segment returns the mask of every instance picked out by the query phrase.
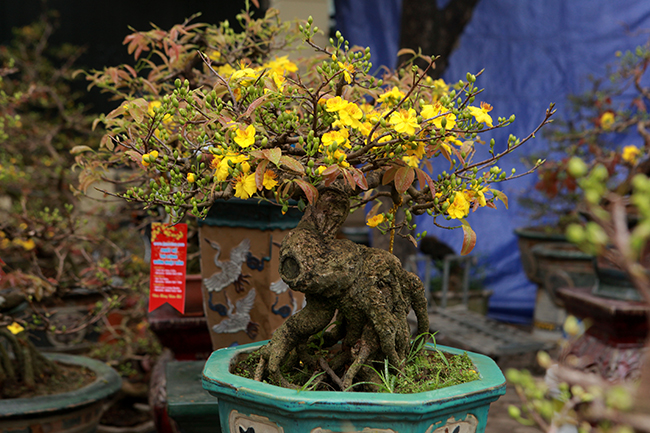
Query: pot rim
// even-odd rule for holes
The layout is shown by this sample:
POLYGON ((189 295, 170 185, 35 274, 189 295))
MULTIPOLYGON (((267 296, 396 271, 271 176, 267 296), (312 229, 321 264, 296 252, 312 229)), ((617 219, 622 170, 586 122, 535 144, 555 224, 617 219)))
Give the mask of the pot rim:
POLYGON ((327 391, 301 391, 279 387, 234 375, 229 370, 231 362, 238 354, 251 352, 268 341, 254 343, 221 349, 214 351, 206 363, 202 375, 203 388, 215 397, 237 399, 273 407, 290 412, 313 411, 332 411, 336 406, 343 407, 346 412, 385 413, 389 405, 391 412, 417 413, 422 414, 457 406, 459 402, 470 399, 473 403, 496 400, 500 395, 505 394, 505 378, 500 369, 492 359, 484 355, 440 345, 426 344, 430 348, 437 348, 448 353, 457 354, 467 353, 481 375, 479 380, 431 391, 409 394, 327 391))
POLYGON ((0 400, 0 418, 30 415, 44 415, 64 409, 69 410, 91 404, 104 399, 117 392, 121 387, 122 383, 121 378, 115 370, 103 362, 89 357, 59 353, 45 353, 45 356, 52 360, 65 364, 79 365, 92 370, 96 376, 95 381, 88 385, 79 389, 63 393, 25 398, 4 399, 0 400))

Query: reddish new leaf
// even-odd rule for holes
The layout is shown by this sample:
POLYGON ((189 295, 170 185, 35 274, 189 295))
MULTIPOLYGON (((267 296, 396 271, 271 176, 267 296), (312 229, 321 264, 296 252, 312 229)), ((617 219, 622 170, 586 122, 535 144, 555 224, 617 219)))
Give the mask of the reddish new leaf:
POLYGON ((148 108, 148 102, 142 98, 139 98, 134 100, 129 103, 129 113, 137 123, 142 123, 147 112, 148 108))
POLYGON ((338 175, 340 168, 339 166, 335 164, 336 165, 332 165, 324 170, 322 174, 323 176, 328 177, 334 174, 338 175))
POLYGON ((414 181, 415 173, 414 169, 411 167, 401 167, 396 171, 394 181, 396 190, 400 193, 404 193, 411 185, 414 181))
POLYGON ((462 226, 463 230, 463 242, 461 250, 461 255, 467 255, 472 251, 475 246, 476 242, 476 234, 465 219, 461 219, 462 226))
POLYGON ((243 115, 243 117, 247 117, 251 115, 251 113, 261 105, 267 97, 268 93, 267 95, 263 95, 258 98, 251 103, 243 115))
POLYGON ((343 172, 344 177, 352 189, 356 188, 355 187, 355 182, 352 175, 351 174, 348 170, 341 170, 342 174, 343 172))
POLYGON ((262 151, 265 157, 274 164, 279 167, 280 161, 282 157, 282 152, 280 148, 274 148, 270 149, 265 149, 262 151))
POLYGON ((287 155, 282 155, 280 159, 280 163, 289 169, 293 171, 301 174, 305 174, 304 168, 302 164, 298 161, 294 159, 287 155))
POLYGON ((351 173, 355 183, 358 186, 364 191, 368 189, 368 184, 364 174, 358 169, 354 167, 350 167, 349 169, 351 173))
POLYGON ((318 190, 311 184, 307 182, 302 179, 296 179, 295 182, 302 190, 304 192, 307 199, 310 204, 314 204, 318 197, 318 190))
POLYGON ((418 168, 415 168, 416 172, 418 176, 418 180, 420 184, 420 189, 423 189, 425 185, 428 185, 431 191, 432 196, 435 195, 436 191, 435 185, 433 181, 429 175, 424 171, 418 168))
POLYGON ((265 171, 268 164, 268 160, 262 160, 258 165, 255 172, 255 180, 257 189, 260 190, 263 188, 263 183, 265 171))
POLYGON ((394 178, 397 171, 400 167, 394 166, 385 172, 384 173, 382 179, 382 185, 386 185, 392 182, 394 178))

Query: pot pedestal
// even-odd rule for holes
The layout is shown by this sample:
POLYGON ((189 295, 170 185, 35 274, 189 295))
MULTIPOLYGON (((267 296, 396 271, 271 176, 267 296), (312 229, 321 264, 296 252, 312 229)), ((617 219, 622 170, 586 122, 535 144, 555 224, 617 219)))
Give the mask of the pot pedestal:
MULTIPOLYGON (((505 393, 505 378, 493 360, 485 356, 468 352, 481 376, 480 380, 428 392, 413 394, 400 394, 349 392, 299 391, 278 387, 233 375, 229 371, 230 362, 239 354, 251 352, 263 344, 254 343, 248 345, 217 350, 211 356, 206 363, 203 373, 203 387, 218 399, 222 433, 260 432, 269 433, 331 433, 335 432, 382 433, 484 433, 487 420, 489 405, 505 393)), ((462 353, 462 351, 438 345, 439 349, 452 353, 462 353)))
POLYGON ((576 356, 581 360, 577 368, 595 371, 605 378, 610 380, 633 379, 639 376, 645 341, 648 335, 648 324, 647 317, 650 312, 650 306, 643 302, 605 298, 593 294, 591 286, 582 288, 563 288, 558 291, 559 296, 563 299, 567 312, 583 320, 587 320, 591 322, 585 333, 573 342, 569 353, 576 356))

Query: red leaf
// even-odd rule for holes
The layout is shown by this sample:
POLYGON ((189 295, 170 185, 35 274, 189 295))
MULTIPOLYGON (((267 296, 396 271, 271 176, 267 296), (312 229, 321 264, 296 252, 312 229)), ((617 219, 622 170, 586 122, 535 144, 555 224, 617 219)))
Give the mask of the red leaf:
POLYGON ((425 185, 428 185, 431 191, 432 196, 435 196, 436 191, 434 182, 433 181, 429 175, 424 171, 418 168, 415 168, 416 172, 418 176, 418 180, 420 184, 420 189, 423 189, 425 185))
POLYGON ((358 186, 363 190, 367 190, 368 188, 368 184, 364 174, 358 169, 354 167, 352 167, 349 169, 356 184, 358 186))
POLYGON ((243 115, 243 117, 247 117, 258 107, 262 104, 267 97, 267 95, 262 95, 251 103, 243 115))
POLYGON ((351 174, 348 170, 341 170, 344 176, 351 188, 355 189, 355 182, 352 175, 351 174))
POLYGON ((325 169, 322 174, 323 176, 328 177, 336 173, 338 177, 338 173, 340 168, 339 166, 335 164, 325 169))
POLYGON ((386 185, 393 181, 394 178, 397 171, 400 167, 393 166, 393 167, 387 170, 384 174, 382 178, 382 185, 386 185))
POLYGON ((461 250, 461 255, 466 255, 470 253, 475 246, 476 242, 476 234, 465 219, 461 219, 462 226, 464 234, 463 238, 463 242, 461 250))
POLYGON ((255 172, 255 180, 257 189, 260 190, 263 188, 264 173, 265 173, 268 162, 267 160, 262 160, 258 165, 255 172))
POLYGON ((272 162, 277 166, 279 167, 279 164, 282 157, 282 152, 280 148, 274 148, 270 149, 265 149, 262 151, 264 155, 268 160, 272 162))
POLYGON ((409 187, 413 182, 415 175, 415 170, 411 167, 401 167, 396 172, 394 181, 396 190, 400 193, 404 193, 409 187))
POLYGON ((295 181, 305 194, 307 199, 310 204, 314 204, 318 197, 318 190, 311 184, 307 182, 302 179, 296 179, 295 181))
POLYGON ((301 174, 305 174, 305 171, 303 165, 298 161, 294 159, 287 155, 282 155, 280 159, 280 163, 288 168, 293 171, 301 174))

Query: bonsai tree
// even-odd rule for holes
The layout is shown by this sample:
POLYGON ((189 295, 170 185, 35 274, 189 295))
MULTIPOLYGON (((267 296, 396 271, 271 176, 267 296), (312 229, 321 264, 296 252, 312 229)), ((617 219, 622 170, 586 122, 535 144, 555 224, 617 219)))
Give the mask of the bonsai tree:
POLYGON ((42 330, 54 338, 67 339, 98 327, 108 312, 125 305, 122 301, 141 292, 147 281, 143 276, 145 265, 132 248, 125 248, 122 240, 132 214, 123 212, 126 203, 118 200, 112 209, 107 206, 98 207, 96 202, 82 202, 70 191, 78 176, 71 171, 75 157, 69 152, 77 147, 96 144, 102 134, 92 131, 92 119, 85 111, 80 99, 83 93, 72 89, 72 67, 81 52, 79 48, 65 45, 54 48, 47 40, 54 29, 52 17, 48 16, 33 24, 15 30, 13 43, 0 47, 0 208, 0 348, 0 397, 26 396, 55 379, 53 392, 61 392, 65 383, 75 387, 74 380, 64 374, 68 371, 47 359, 28 337, 29 331, 42 330), (88 313, 73 322, 59 323, 54 315, 65 298, 79 291, 90 294, 88 313))
POLYGON ((552 127, 545 130, 550 146, 542 152, 533 153, 530 161, 534 165, 539 158, 547 160, 537 172, 539 179, 536 185, 537 194, 530 194, 522 197, 522 203, 531 209, 533 217, 548 217, 551 213, 562 230, 579 220, 579 203, 584 199, 584 192, 576 179, 597 165, 602 165, 607 171, 606 189, 624 197, 632 191, 632 180, 636 174, 650 175, 650 121, 647 111, 647 107, 650 90, 647 83, 647 71, 650 60, 650 52, 647 44, 633 51, 616 52, 617 60, 610 68, 606 77, 591 77, 591 88, 582 94, 569 96, 570 111, 566 118, 560 120, 552 127))
POLYGON ((386 359, 394 368, 401 369, 411 345, 407 315, 412 307, 417 315, 419 334, 429 331, 423 283, 406 271, 390 252, 366 248, 335 236, 351 210, 369 207, 367 224, 393 236, 405 236, 416 227, 413 216, 429 214, 441 228, 438 219, 457 220, 464 233, 463 254, 471 251, 477 239, 464 217, 481 207, 495 208, 499 199, 507 207, 507 197, 492 185, 524 174, 507 173, 497 165, 500 158, 520 148, 548 121, 554 110, 551 105, 536 130, 523 140, 512 136, 506 144, 484 143, 479 135, 492 129, 505 127, 514 121, 514 116, 493 118, 490 105, 480 101, 476 75, 468 73, 465 79, 453 84, 431 78, 412 61, 423 57, 431 69, 435 60, 406 49, 412 59, 395 71, 385 71, 381 79, 368 74, 372 59, 368 49, 350 46, 339 32, 326 48, 315 45, 311 38, 318 30, 309 19, 301 24, 281 22, 276 11, 270 8, 263 17, 255 18, 249 10, 238 15, 239 32, 227 21, 216 25, 186 21, 167 30, 157 29, 129 34, 124 41, 136 62, 86 73, 91 87, 98 87, 118 102, 115 109, 95 120, 107 128, 99 150, 78 155, 82 189, 103 176, 107 167, 124 167, 123 190, 113 195, 149 208, 163 207, 173 221, 178 221, 187 213, 201 219, 215 201, 236 198, 269 201, 286 210, 295 205, 305 213, 297 228, 284 239, 280 253, 280 274, 290 288, 306 293, 307 305, 278 328, 269 344, 263 348, 255 377, 262 379, 268 374, 279 383, 290 386, 280 371, 284 363, 300 362, 326 370, 344 390, 358 378, 373 376, 367 365, 386 359), (325 348, 342 340, 343 351, 325 367, 310 347, 325 348), (390 212, 379 213, 372 203, 380 197, 390 197, 394 206, 390 212), (450 169, 433 174, 429 159, 446 158, 450 169), (489 146, 490 158, 474 161, 475 146, 489 146), (402 208, 408 218, 401 224, 395 223, 395 210, 402 208))

